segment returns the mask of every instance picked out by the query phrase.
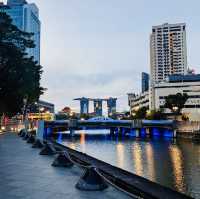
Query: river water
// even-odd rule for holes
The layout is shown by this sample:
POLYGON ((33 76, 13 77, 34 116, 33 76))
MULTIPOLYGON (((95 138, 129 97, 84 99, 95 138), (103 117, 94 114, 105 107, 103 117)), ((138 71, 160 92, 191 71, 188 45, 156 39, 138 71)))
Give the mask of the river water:
POLYGON ((200 199, 200 144, 188 140, 184 140, 168 138, 163 138, 156 136, 150 138, 116 137, 109 137, 109 130, 85 130, 81 131, 76 131, 76 136, 72 138, 65 138, 64 140, 60 140, 64 145, 88 154, 94 157, 131 172, 143 177, 191 196, 200 199))

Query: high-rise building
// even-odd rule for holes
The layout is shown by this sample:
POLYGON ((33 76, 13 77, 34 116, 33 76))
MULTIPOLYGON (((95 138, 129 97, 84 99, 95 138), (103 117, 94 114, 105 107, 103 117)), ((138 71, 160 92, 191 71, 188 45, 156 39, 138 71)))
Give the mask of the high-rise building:
POLYGON ((141 83, 142 87, 142 93, 149 90, 149 74, 148 73, 142 72, 142 85, 141 83))
POLYGON ((156 83, 161 82, 166 79, 169 75, 176 74, 186 74, 187 70, 187 59, 186 36, 186 24, 184 23, 172 24, 165 23, 165 24, 157 26, 153 26, 152 29, 152 33, 150 39, 150 48, 151 70, 151 80, 152 84, 156 83))
POLYGON ((31 33, 35 33, 34 34, 32 38, 34 40, 35 48, 26 49, 28 56, 33 56, 35 61, 39 62, 40 64, 40 29, 39 10, 35 4, 33 3, 28 4, 26 0, 7 0, 7 5, 3 4, 0 5, 0 11, 6 12, 12 19, 13 20, 13 24, 17 26, 20 30, 31 33))

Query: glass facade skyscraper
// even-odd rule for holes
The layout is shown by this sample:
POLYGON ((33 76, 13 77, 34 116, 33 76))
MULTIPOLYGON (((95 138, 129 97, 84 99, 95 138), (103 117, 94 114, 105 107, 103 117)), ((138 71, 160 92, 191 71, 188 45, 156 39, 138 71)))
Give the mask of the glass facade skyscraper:
POLYGON ((40 64, 40 26, 41 26, 39 18, 39 10, 35 4, 33 3, 29 4, 24 0, 7 0, 7 5, 1 4, 0 7, 0 11, 6 12, 12 19, 13 20, 13 24, 17 26, 20 30, 31 33, 35 33, 34 34, 32 38, 33 39, 35 44, 35 48, 29 49, 27 49, 27 52, 28 56, 33 56, 35 61, 39 62, 40 64))
POLYGON ((149 90, 149 74, 144 72, 142 72, 142 93, 149 90))

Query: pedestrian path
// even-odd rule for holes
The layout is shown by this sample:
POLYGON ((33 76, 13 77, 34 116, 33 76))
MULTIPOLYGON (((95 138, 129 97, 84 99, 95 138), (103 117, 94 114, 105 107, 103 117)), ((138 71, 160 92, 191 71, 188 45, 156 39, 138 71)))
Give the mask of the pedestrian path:
POLYGON ((7 133, 0 135, 0 198, 5 199, 69 199, 127 199, 131 198, 119 191, 111 187, 102 191, 89 192, 85 191, 81 191, 75 188, 75 185, 78 181, 83 172, 82 170, 75 166, 71 168, 57 168, 50 166, 54 159, 54 156, 39 156, 39 149, 33 149, 30 144, 28 144, 16 135, 17 134, 10 133, 7 133))

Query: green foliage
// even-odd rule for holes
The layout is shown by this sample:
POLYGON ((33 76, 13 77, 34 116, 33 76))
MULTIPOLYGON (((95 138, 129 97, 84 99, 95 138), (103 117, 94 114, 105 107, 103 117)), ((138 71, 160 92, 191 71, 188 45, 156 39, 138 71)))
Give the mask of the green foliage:
POLYGON ((183 122, 184 121, 188 121, 189 119, 189 117, 187 115, 183 114, 182 117, 183 122))
POLYGON ((62 113, 63 114, 56 114, 55 117, 56 120, 68 120, 69 118, 70 117, 66 114, 62 113))
POLYGON ((86 113, 82 114, 81 113, 80 118, 87 120, 91 118, 90 117, 89 114, 84 114, 86 113))
POLYGON ((189 97, 188 95, 184 93, 185 94, 178 93, 174 95, 169 95, 165 97, 165 103, 164 107, 167 108, 168 108, 173 112, 177 114, 179 114, 184 106, 189 97))
POLYGON ((147 108, 146 107, 143 107, 139 108, 135 113, 134 111, 133 119, 145 119, 147 111, 147 108))
POLYGON ((28 48, 34 48, 34 43, 31 39, 34 34, 24 32, 18 29, 16 26, 12 25, 12 20, 7 14, 0 12, 0 75, 0 114, 4 113, 8 115, 14 115, 19 112, 21 112, 23 105, 23 100, 26 96, 27 100, 27 105, 33 103, 38 100, 40 95, 46 90, 40 86, 40 82, 42 71, 42 67, 33 61, 33 57, 27 57, 26 50, 28 48))
POLYGON ((166 119, 166 117, 162 109, 160 110, 155 110, 149 111, 151 112, 146 115, 146 119, 153 120, 159 120, 166 119))

